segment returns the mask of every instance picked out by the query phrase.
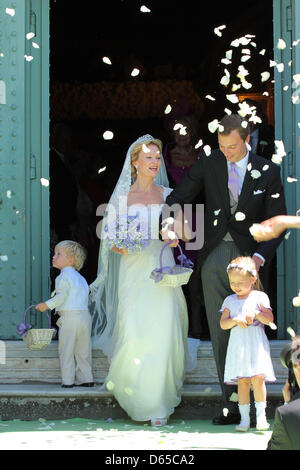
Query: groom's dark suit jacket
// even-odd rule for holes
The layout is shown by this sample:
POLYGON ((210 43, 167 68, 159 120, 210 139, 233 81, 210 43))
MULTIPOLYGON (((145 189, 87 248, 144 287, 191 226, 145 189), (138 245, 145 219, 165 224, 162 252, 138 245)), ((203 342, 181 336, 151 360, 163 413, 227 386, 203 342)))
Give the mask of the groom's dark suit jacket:
POLYGON ((172 193, 167 197, 166 202, 169 206, 176 203, 182 204, 191 202, 200 191, 204 188, 205 198, 204 244, 198 255, 199 266, 201 266, 208 254, 215 248, 229 231, 235 243, 243 255, 253 256, 254 252, 261 254, 267 261, 273 256, 284 235, 279 238, 267 242, 257 243, 250 234, 249 229, 253 223, 258 223, 273 216, 286 214, 286 209, 282 183, 280 175, 280 166, 249 151, 248 168, 246 172, 237 208, 235 214, 231 215, 228 185, 228 172, 226 158, 220 150, 214 150, 208 157, 203 153, 172 193), (238 221, 235 216, 238 211, 245 215, 244 220, 238 221), (255 169, 260 173, 256 173, 250 173, 255 169), (219 210, 218 216, 214 213, 219 210))

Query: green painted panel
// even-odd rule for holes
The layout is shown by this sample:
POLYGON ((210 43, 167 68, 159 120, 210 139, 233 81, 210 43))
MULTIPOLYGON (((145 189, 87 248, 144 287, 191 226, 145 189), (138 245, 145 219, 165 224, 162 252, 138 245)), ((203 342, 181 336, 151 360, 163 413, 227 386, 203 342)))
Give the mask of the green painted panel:
MULTIPOLYGON (((274 0, 274 59, 277 64, 284 64, 284 72, 279 72, 277 67, 274 68, 275 90, 275 130, 276 140, 283 140, 287 155, 283 159, 281 166, 282 176, 284 183, 288 214, 295 214, 300 207, 299 186, 297 182, 289 183, 287 178, 294 178, 300 180, 299 141, 299 105, 293 102, 295 95, 294 81, 293 77, 300 72, 299 52, 300 44, 297 46, 293 45, 294 41, 300 37, 300 27, 299 23, 300 7, 299 2, 292 0, 274 0), (277 48, 278 38, 283 38, 287 46, 282 50, 277 48)), ((286 327, 292 326, 296 331, 300 332, 300 310, 292 306, 292 298, 297 294, 300 287, 300 255, 299 232, 292 229, 288 239, 283 242, 277 252, 278 266, 278 339, 287 339, 286 327)))
MULTIPOLYGON (((15 2, 0 1, 0 152, 0 339, 16 339, 16 325, 21 322, 25 307, 40 300, 48 295, 49 255, 48 188, 41 186, 39 177, 47 178, 48 166, 49 108, 48 104, 49 90, 48 81, 49 59, 49 0, 19 0, 15 2), (33 11, 36 19, 36 37, 29 40, 25 35, 32 30, 33 11), (38 49, 33 46, 33 42, 40 45, 38 49), (37 170, 32 167, 35 159, 37 170)), ((40 314, 33 313, 28 320, 34 325, 41 325, 40 314)))

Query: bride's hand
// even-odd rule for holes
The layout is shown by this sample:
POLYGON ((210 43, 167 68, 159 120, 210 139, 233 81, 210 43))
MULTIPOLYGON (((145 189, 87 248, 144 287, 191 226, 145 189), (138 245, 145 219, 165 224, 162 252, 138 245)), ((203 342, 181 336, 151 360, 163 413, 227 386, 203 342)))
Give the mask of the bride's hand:
POLYGON ((128 254, 128 250, 127 250, 124 248, 118 248, 115 246, 113 246, 112 249, 113 252, 118 254, 123 255, 123 256, 128 254))

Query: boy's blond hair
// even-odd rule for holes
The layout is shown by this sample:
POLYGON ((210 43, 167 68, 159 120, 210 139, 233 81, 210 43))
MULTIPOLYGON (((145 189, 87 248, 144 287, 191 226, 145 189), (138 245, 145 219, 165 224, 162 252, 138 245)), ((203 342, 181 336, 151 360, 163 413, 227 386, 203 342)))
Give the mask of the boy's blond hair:
POLYGON ((79 272, 82 268, 86 259, 87 255, 85 248, 83 247, 77 242, 69 240, 65 240, 60 242, 55 246, 63 248, 66 252, 66 253, 74 258, 74 263, 73 267, 79 272))

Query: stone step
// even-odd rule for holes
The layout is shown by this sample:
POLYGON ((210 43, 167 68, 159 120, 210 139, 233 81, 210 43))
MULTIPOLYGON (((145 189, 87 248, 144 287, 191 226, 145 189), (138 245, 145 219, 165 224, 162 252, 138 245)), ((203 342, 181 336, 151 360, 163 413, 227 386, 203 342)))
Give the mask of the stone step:
MULTIPOLYGON (((13 384, 31 382, 60 383, 61 379, 58 351, 58 342, 54 341, 43 350, 32 350, 28 349, 22 340, 14 341, 15 340, 0 341, 0 384, 13 384)), ((218 384, 218 380, 211 342, 209 341, 202 341, 198 350, 197 367, 193 371, 186 374, 185 383, 187 385, 197 384, 211 386, 209 385, 218 384)), ((270 340, 271 355, 274 369, 278 384, 283 384, 287 376, 287 370, 282 365, 280 361, 280 352, 289 341, 270 340)), ((93 350, 93 367, 94 381, 99 384, 104 382, 106 376, 108 371, 108 360, 100 350, 93 350)))

